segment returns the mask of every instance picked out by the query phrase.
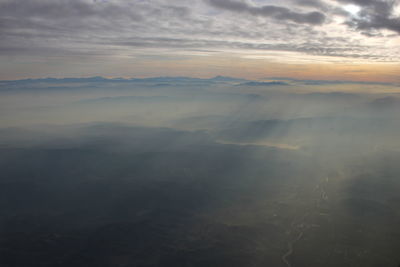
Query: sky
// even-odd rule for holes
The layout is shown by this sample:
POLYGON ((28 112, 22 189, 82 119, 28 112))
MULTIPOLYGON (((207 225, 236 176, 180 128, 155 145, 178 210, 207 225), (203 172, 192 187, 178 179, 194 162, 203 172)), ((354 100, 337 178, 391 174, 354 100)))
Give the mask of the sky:
POLYGON ((288 77, 304 79, 349 80, 391 82, 400 83, 400 2, 396 0, 284 0, 280 1, 260 0, 129 0, 31 0, 27 1, 11 0, 0 0, 0 80, 48 77, 86 77, 90 76, 123 77, 177 76, 208 77, 220 75, 257 79, 272 77, 288 77))

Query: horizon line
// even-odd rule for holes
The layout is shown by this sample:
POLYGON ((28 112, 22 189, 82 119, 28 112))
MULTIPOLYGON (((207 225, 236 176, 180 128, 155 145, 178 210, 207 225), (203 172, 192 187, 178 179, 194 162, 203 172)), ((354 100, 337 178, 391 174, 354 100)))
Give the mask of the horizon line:
POLYGON ((259 79, 250 79, 239 77, 231 76, 217 75, 206 78, 189 76, 158 76, 136 77, 123 77, 117 76, 113 77, 101 76, 68 77, 42 77, 32 78, 34 77, 27 78, 4 80, 0 80, 1 83, 24 81, 54 80, 83 79, 81 80, 95 79, 93 78, 114 81, 126 81, 141 80, 162 78, 169 79, 185 79, 208 80, 227 79, 249 81, 253 81, 260 82, 268 80, 279 80, 277 81, 286 80, 296 82, 302 82, 341 83, 371 84, 391 85, 395 85, 400 86, 400 84, 392 82, 372 81, 349 80, 333 79, 303 79, 281 76, 277 76, 267 77, 259 79))

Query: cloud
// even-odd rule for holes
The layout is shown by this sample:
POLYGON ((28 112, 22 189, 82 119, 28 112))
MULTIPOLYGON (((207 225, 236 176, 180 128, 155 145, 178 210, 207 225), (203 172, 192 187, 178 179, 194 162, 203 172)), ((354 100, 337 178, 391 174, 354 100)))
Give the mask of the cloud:
POLYGON ((72 18, 84 19, 92 17, 99 17, 106 19, 120 17, 126 17, 135 20, 140 19, 140 16, 134 10, 135 4, 125 5, 118 1, 99 2, 82 0, 74 1, 66 1, 56 0, 52 1, 46 0, 34 0, 23 2, 23 3, 16 1, 7 1, 7 0, 0 3, 3 15, 7 13, 14 16, 26 16, 31 18, 34 17, 44 19, 44 18, 53 19, 58 21, 63 20, 68 20, 72 18))
POLYGON ((316 0, 293 0, 294 3, 296 3, 301 6, 305 6, 314 7, 322 9, 326 9, 328 6, 327 4, 322 1, 316 0))
POLYGON ((395 15, 394 12, 397 2, 392 0, 380 0, 376 1, 368 0, 338 0, 339 2, 344 3, 354 4, 360 6, 361 10, 358 15, 354 17, 346 23, 350 26, 359 30, 379 30, 384 29, 400 33, 400 17, 395 15))
MULTIPOLYGON (((181 55, 196 55, 196 51, 207 55, 218 55, 235 54, 243 58, 260 55, 259 53, 280 51, 293 53, 293 58, 287 58, 291 62, 300 58, 311 61, 322 60, 330 61, 355 59, 357 60, 398 62, 400 50, 394 41, 386 42, 397 37, 390 37, 381 29, 388 29, 399 33, 399 23, 394 11, 394 3, 386 2, 351 0, 285 0, 276 5, 264 5, 262 1, 228 0, 195 0, 190 2, 182 0, 112 1, 76 0, 72 1, 54 0, 38 0, 22 1, 0 0, 0 56, 5 63, 0 64, 11 73, 17 69, 16 65, 11 66, 9 59, 15 59, 15 62, 25 62, 38 59, 46 64, 46 60, 62 66, 66 62, 84 58, 86 63, 93 59, 94 65, 105 59, 109 62, 152 55, 152 59, 157 60, 166 55, 177 58, 181 55), (340 7, 349 3, 361 5, 362 9, 358 17, 351 16, 340 7), (312 58, 321 55, 324 59, 312 58), (334 21, 338 15, 341 21, 334 21), (384 41, 389 46, 382 46, 384 41)), ((287 55, 277 60, 285 60, 287 55)), ((281 56, 274 54, 274 59, 281 56)), ((104 75, 108 73, 95 73, 104 75)))
POLYGON ((246 13, 253 15, 273 18, 277 20, 292 21, 298 23, 302 23, 316 25, 322 25, 325 21, 325 16, 323 13, 315 11, 314 12, 302 13, 292 11, 285 7, 275 6, 271 5, 267 5, 259 7, 252 6, 246 3, 233 0, 209 0, 209 2, 212 6, 223 9, 235 12, 246 13))

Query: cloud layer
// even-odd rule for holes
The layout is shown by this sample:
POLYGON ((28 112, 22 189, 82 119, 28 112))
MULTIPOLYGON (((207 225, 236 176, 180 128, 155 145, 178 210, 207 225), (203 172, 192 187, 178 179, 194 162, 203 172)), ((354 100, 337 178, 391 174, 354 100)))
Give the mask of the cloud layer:
POLYGON ((236 12, 243 13, 248 13, 252 15, 267 17, 273 18, 277 20, 290 21, 297 23, 302 23, 314 25, 318 25, 323 24, 325 20, 325 16, 323 13, 314 11, 315 12, 302 13, 294 12, 287 8, 278 6, 271 5, 267 5, 258 7, 250 6, 244 2, 228 0, 209 0, 210 4, 218 8, 224 9, 236 12))
POLYGON ((305 54, 311 61, 316 60, 328 62, 337 61, 398 62, 400 24, 399 1, 387 0, 376 1, 346 0, 287 0, 277 3, 267 0, 199 0, 193 1, 173 0, 125 1, 77 0, 73 1, 49 0, 14 1, 8 0, 0 0, 0 56, 20 62, 33 61, 31 59, 83 57, 89 59, 105 57, 112 61, 121 58, 153 55, 158 56, 175 54, 196 55, 214 55, 233 52, 242 55, 255 57, 265 53, 277 51, 295 53, 300 56, 305 54), (348 13, 344 7, 351 4, 359 6, 360 10, 357 14, 348 13))

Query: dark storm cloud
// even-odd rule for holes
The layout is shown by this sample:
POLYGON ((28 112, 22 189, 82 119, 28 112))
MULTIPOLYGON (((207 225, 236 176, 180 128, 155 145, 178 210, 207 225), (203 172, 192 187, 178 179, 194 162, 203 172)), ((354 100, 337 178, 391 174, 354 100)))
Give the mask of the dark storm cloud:
POLYGON ((298 23, 302 23, 315 25, 319 25, 325 23, 325 16, 323 13, 315 11, 314 12, 302 13, 295 12, 285 7, 275 6, 271 5, 267 5, 259 7, 251 6, 246 3, 233 0, 209 0, 209 3, 215 7, 235 12, 246 13, 253 15, 266 17, 270 17, 275 19, 280 20, 292 21, 298 23))
POLYGON ((382 17, 381 16, 377 16, 370 20, 368 19, 355 19, 351 21, 347 24, 361 30, 385 29, 390 30, 396 32, 400 34, 400 19, 398 18, 395 19, 382 17))
POLYGON ((360 30, 374 30, 385 29, 400 33, 400 17, 394 15, 394 9, 397 3, 396 1, 391 0, 387 1, 361 0, 339 0, 339 2, 357 5, 361 7, 361 10, 357 16, 353 18, 346 24, 360 30))

